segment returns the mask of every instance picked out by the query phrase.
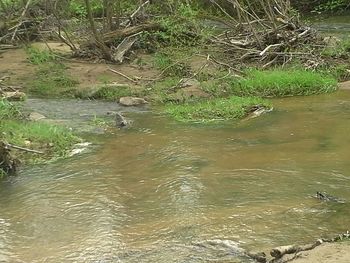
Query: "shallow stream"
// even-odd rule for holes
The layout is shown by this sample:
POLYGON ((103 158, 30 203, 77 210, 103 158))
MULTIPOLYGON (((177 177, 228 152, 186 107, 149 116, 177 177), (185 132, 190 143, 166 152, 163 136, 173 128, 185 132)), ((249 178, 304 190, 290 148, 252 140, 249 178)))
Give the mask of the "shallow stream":
MULTIPOLYGON (((126 115, 134 120, 133 128, 126 130, 116 130, 114 134, 96 135, 96 144, 86 153, 76 157, 44 165, 24 168, 19 176, 0 181, 0 262, 250 262, 240 252, 239 247, 250 250, 259 250, 285 244, 309 242, 321 236, 330 236, 350 229, 350 92, 342 91, 330 95, 280 99, 274 101, 275 110, 258 118, 245 121, 207 125, 193 124, 180 124, 163 116, 144 111, 140 113, 130 112, 126 115), (317 191, 324 191, 347 201, 344 203, 323 202, 313 197, 317 191)), ((49 106, 56 105, 56 112, 73 109, 88 115, 95 111, 103 114, 101 107, 68 101, 47 102, 49 106)), ((30 103, 34 110, 45 108, 45 102, 37 100, 30 103)), ((106 111, 113 110, 115 106, 103 105, 106 111)), ((77 113, 73 121, 77 125, 79 117, 77 113)))

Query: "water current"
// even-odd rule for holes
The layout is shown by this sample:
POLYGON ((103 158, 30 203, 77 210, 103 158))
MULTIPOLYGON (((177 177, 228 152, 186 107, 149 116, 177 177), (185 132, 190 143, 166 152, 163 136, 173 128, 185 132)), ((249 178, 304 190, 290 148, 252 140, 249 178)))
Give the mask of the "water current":
MULTIPOLYGON (((241 253, 240 249, 259 250, 287 244, 309 242, 321 236, 330 236, 350 229, 350 91, 340 91, 330 95, 289 98, 274 100, 275 110, 258 118, 242 121, 206 125, 198 124, 180 124, 164 116, 147 111, 137 112, 132 110, 125 114, 135 121, 132 128, 94 136, 94 143, 86 153, 67 159, 47 164, 24 168, 17 177, 0 180, 0 262, 250 262, 241 253), (317 191, 323 191, 343 199, 346 203, 323 202, 313 197, 317 191)), ((51 109, 47 114, 57 118, 66 117, 66 123, 78 128, 88 116, 116 109, 114 104, 89 102, 31 100, 30 105, 34 110, 51 109)))

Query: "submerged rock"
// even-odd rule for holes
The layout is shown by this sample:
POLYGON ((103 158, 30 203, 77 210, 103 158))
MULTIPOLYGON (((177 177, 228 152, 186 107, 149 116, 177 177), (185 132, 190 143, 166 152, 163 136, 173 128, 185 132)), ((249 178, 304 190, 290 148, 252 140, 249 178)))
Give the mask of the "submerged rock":
POLYGON ((137 97, 122 97, 119 99, 119 103, 124 106, 136 106, 146 104, 148 103, 145 99, 137 97))
POLYGON ((121 128, 129 128, 131 125, 132 121, 126 119, 122 114, 123 113, 117 112, 115 114, 116 127, 121 128))

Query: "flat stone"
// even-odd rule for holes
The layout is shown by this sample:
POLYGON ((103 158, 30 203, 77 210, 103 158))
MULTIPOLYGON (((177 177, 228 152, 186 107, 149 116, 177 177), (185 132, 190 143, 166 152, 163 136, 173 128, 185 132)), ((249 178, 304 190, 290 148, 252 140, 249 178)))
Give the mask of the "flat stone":
POLYGON ((347 81, 339 83, 339 88, 342 90, 350 90, 350 81, 347 81))
POLYGON ((33 112, 29 114, 28 119, 31 121, 38 121, 44 119, 45 119, 47 118, 43 115, 37 112, 33 112))
POLYGON ((124 106, 136 106, 144 104, 146 104, 148 103, 145 99, 136 97, 122 97, 119 99, 119 103, 124 106))

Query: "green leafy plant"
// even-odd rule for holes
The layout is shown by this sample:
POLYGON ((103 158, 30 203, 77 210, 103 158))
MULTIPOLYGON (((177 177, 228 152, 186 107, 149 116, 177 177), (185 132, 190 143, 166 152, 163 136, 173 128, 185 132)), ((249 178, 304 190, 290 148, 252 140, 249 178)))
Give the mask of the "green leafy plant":
POLYGON ((2 99, 0 99, 0 121, 3 120, 11 119, 20 117, 21 115, 21 113, 18 107, 15 105, 11 103, 6 100, 2 99))

